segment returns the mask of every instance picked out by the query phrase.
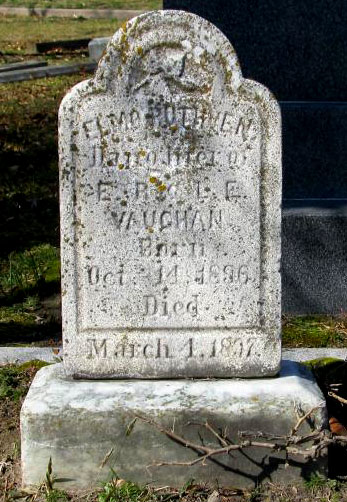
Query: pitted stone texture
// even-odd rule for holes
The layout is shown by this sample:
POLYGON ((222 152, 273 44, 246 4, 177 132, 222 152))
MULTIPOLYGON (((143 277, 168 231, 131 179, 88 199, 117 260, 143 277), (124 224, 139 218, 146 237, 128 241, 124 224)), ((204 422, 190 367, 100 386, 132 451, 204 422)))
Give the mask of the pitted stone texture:
POLYGON ((64 361, 68 373, 78 377, 138 377, 145 378, 261 376, 277 374, 280 362, 280 230, 281 162, 280 117, 278 105, 267 89, 255 82, 243 79, 237 57, 229 42, 215 26, 194 15, 177 11, 150 12, 130 21, 114 35, 93 79, 77 84, 63 100, 60 112, 61 225, 64 361))
MULTIPOLYGON (((314 413, 315 428, 326 427, 326 412, 323 395, 309 372, 297 363, 284 362, 279 378, 246 380, 229 379, 225 380, 100 381, 74 380, 65 376, 63 365, 59 364, 41 369, 36 376, 23 405, 21 416, 23 482, 25 486, 40 483, 44 478, 48 462, 51 456, 55 477, 65 479, 59 487, 80 487, 97 486, 108 477, 111 466, 120 477, 141 483, 149 482, 159 485, 181 486, 191 478, 197 483, 219 483, 225 486, 252 486, 264 480, 284 482, 297 480, 314 470, 325 472, 325 460, 308 463, 298 456, 289 458, 287 467, 283 454, 260 448, 247 449, 244 453, 234 452, 228 457, 218 457, 222 465, 212 461, 190 467, 169 466, 146 468, 155 461, 188 461, 196 458, 196 454, 187 448, 178 445, 150 425, 138 421, 129 437, 124 433, 136 414, 150 418, 199 444, 201 435, 207 445, 218 447, 217 438, 197 426, 187 426, 187 422, 209 423, 220 430, 227 431, 230 438, 238 441, 237 434, 241 429, 287 435, 297 421, 297 409, 304 413, 323 403, 323 407, 314 413), (99 468, 108 453, 109 458, 104 467, 99 468)), ((304 434, 310 430, 306 422, 299 432, 304 434)))

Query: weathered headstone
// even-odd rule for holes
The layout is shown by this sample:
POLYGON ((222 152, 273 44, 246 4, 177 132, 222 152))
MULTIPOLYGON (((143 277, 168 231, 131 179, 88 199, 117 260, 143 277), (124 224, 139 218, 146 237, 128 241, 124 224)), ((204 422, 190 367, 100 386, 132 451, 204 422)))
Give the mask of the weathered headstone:
POLYGON ((277 374, 280 362, 280 225, 281 169, 280 118, 277 103, 266 88, 255 82, 243 79, 237 57, 229 42, 214 26, 195 16, 176 12, 160 12, 135 19, 113 36, 94 79, 77 85, 64 99, 60 112, 61 220, 64 357, 66 370, 76 377, 166 377, 241 376, 250 377, 277 374))
MULTIPOLYGON (((210 23, 192 14, 171 11, 148 13, 127 23, 112 39, 93 79, 79 84, 64 99, 60 112, 63 332, 64 336, 64 364, 43 368, 36 376, 21 411, 23 485, 39 484, 45 474, 49 457, 62 486, 87 488, 99 484, 113 468, 120 477, 142 483, 181 486, 193 477, 197 483, 215 482, 236 486, 253 486, 263 479, 289 481, 308 474, 311 469, 325 473, 325 462, 288 457, 284 451, 255 448, 199 463, 195 450, 180 446, 158 430, 165 426, 199 444, 220 444, 214 433, 196 422, 212 424, 237 443, 240 429, 286 435, 297 421, 298 410, 305 414, 314 408, 312 422, 318 430, 326 425, 322 394, 308 370, 291 361, 283 363, 278 378, 232 379, 228 376, 271 376, 278 372, 280 364, 280 195, 281 189, 280 124, 277 103, 263 86, 242 78, 235 52, 221 33, 210 23), (146 418, 134 423, 134 415, 146 418), (133 377, 162 379, 145 381, 133 377), (156 461, 164 465, 147 468, 156 461), (205 377, 197 379, 174 377, 205 377)), ((310 429, 304 423, 302 433, 310 429)))

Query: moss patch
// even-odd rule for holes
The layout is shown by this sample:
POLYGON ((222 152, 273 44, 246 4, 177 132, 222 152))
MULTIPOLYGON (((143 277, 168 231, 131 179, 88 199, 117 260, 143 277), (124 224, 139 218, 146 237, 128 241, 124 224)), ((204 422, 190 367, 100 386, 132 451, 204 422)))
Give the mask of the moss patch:
POLYGON ((282 332, 283 346, 288 348, 295 347, 347 347, 347 316, 300 316, 294 317, 285 316, 283 319, 282 332))

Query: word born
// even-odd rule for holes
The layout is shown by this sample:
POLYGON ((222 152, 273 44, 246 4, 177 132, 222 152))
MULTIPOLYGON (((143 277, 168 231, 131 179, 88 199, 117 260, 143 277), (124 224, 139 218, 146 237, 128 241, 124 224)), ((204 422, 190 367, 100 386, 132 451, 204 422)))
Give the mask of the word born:
POLYGON ((140 256, 149 257, 153 256, 158 257, 179 257, 187 255, 193 257, 204 256, 205 248, 204 243, 190 242, 185 242, 181 243, 164 241, 166 242, 154 242, 152 238, 148 236, 149 237, 141 238, 139 240, 139 248, 140 256))
POLYGON ((140 343, 136 342, 132 343, 124 341, 114 344, 114 342, 106 338, 99 340, 92 338, 87 339, 88 345, 87 359, 94 359, 116 358, 137 359, 165 359, 182 358, 188 360, 200 359, 227 358, 240 358, 247 359, 253 355, 256 338, 252 337, 234 337, 230 336, 219 339, 213 339, 208 343, 198 344, 198 340, 192 337, 188 338, 186 342, 179 347, 172 345, 167 339, 163 342, 162 338, 157 338, 153 341, 140 343))

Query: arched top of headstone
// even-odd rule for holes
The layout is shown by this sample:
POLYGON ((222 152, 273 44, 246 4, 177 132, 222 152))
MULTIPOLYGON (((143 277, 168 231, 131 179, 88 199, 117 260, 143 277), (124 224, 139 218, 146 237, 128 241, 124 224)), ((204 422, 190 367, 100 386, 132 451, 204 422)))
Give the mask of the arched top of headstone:
POLYGON ((168 10, 145 13, 127 22, 114 34, 100 63, 94 81, 96 86, 111 88, 117 83, 122 82, 128 92, 135 92, 143 86, 163 86, 163 92, 176 93, 181 87, 183 92, 211 94, 217 91, 219 86, 226 89, 235 90, 240 84, 242 76, 236 53, 227 38, 210 22, 194 14, 181 11, 168 10))
POLYGON ((61 103, 59 134, 61 192, 61 221, 64 363, 69 374, 90 377, 131 377, 262 376, 276 374, 280 361, 280 273, 281 134, 279 106, 269 91, 259 83, 243 78, 234 50, 222 33, 207 21, 195 15, 179 11, 147 13, 126 23, 112 38, 93 78, 77 84, 61 103))

